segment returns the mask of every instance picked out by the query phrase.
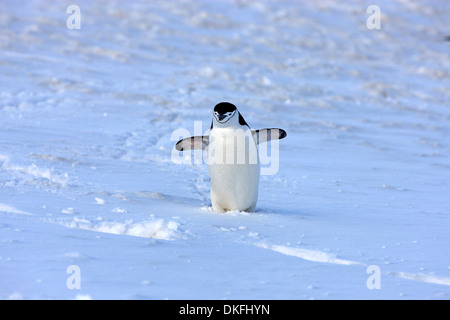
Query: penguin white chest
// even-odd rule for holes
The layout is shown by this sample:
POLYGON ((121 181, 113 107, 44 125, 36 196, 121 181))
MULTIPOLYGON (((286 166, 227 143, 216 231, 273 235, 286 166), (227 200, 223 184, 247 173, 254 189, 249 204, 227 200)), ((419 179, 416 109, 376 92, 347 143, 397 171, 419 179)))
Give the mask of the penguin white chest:
POLYGON ((208 168, 210 177, 211 189, 211 200, 214 211, 223 212, 228 210, 253 211, 257 202, 260 170, 257 147, 250 129, 245 130, 238 128, 215 128, 210 131, 208 150, 208 168))

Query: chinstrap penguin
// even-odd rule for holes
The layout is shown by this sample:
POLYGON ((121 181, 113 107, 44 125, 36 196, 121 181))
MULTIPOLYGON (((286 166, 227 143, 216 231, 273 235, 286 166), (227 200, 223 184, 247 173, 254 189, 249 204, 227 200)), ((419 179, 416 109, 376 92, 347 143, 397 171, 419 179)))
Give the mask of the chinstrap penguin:
POLYGON ((178 141, 174 148, 179 151, 198 149, 206 149, 208 156, 208 169, 210 177, 210 190, 212 207, 215 212, 221 212, 237 210, 250 212, 254 211, 257 202, 260 173, 260 166, 257 147, 259 143, 286 137, 286 132, 281 129, 268 129, 252 130, 235 106, 228 102, 221 102, 214 107, 212 121, 209 136, 201 136, 189 137, 178 141))

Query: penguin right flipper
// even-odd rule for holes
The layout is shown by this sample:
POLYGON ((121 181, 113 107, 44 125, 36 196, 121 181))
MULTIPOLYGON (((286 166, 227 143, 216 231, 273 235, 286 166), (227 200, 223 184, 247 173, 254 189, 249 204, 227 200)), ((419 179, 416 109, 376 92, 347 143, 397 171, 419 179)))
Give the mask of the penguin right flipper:
POLYGON ((257 144, 258 144, 272 140, 276 140, 285 138, 287 135, 286 131, 282 129, 276 128, 268 128, 266 129, 252 130, 252 135, 256 143, 257 144))
POLYGON ((194 137, 189 137, 181 140, 177 142, 175 146, 176 150, 180 151, 191 150, 200 150, 204 149, 208 146, 209 142, 209 137, 207 136, 192 136, 194 137))

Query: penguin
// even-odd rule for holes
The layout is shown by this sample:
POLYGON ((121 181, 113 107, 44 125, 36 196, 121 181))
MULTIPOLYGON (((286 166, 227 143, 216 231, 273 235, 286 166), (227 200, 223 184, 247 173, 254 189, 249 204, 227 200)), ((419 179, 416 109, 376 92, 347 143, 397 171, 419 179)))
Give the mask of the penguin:
POLYGON ((253 212, 257 203, 260 175, 260 165, 257 148, 258 144, 272 140, 285 138, 287 134, 284 129, 271 128, 252 130, 234 104, 227 102, 220 102, 214 107, 210 131, 208 136, 197 136, 185 138, 176 143, 175 149, 179 151, 202 149, 207 151, 207 161, 210 180, 210 192, 212 208, 214 212, 238 211, 253 212))

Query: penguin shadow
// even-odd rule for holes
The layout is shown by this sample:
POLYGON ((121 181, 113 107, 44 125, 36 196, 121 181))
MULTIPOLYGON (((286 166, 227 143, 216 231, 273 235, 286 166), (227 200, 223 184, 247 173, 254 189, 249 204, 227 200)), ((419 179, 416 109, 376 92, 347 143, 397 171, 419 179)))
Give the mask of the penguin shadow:
POLYGON ((214 211, 210 199, 203 194, 201 199, 190 197, 181 196, 149 191, 140 191, 133 194, 139 198, 146 198, 179 205, 193 209, 198 208, 199 210, 206 211, 209 213, 220 215, 245 215, 274 216, 278 215, 300 219, 308 219, 314 216, 321 215, 317 212, 315 213, 308 209, 286 208, 276 206, 268 204, 257 205, 254 211, 245 211, 231 210, 223 212, 218 212, 214 211))
POLYGON ((221 215, 235 215, 239 214, 246 215, 253 215, 274 216, 278 215, 300 219, 308 219, 314 216, 320 216, 320 212, 314 212, 310 209, 302 208, 288 208, 272 205, 269 203, 261 203, 261 205, 257 205, 254 211, 245 211, 231 210, 223 212, 217 212, 213 210, 212 203, 209 197, 203 192, 199 193, 200 198, 181 196, 171 194, 149 191, 138 191, 133 194, 135 198, 146 199, 144 198, 180 205, 187 208, 194 209, 196 208, 203 211, 207 211, 209 213, 221 215))
MULTIPOLYGON (((268 205, 257 206, 253 211, 228 210, 224 212, 218 212, 214 211, 211 201, 206 201, 200 204, 200 208, 204 211, 214 214, 221 215, 228 215, 235 216, 233 215, 262 216, 282 216, 291 217, 299 219, 307 219, 315 215, 309 210, 303 210, 287 208, 281 208, 268 205)), ((198 200, 193 199, 195 206, 199 206, 198 200)))
POLYGON ((198 199, 194 198, 175 195, 157 192, 149 191, 139 191, 133 193, 135 200, 140 199, 148 199, 175 204, 176 204, 193 208, 199 207, 199 202, 202 202, 198 199))
POLYGON ((299 219, 308 219, 316 214, 310 210, 304 209, 298 208, 300 209, 294 208, 282 208, 274 206, 268 205, 260 205, 262 206, 257 206, 254 211, 255 212, 249 212, 249 214, 270 215, 278 215, 296 218, 299 219))

